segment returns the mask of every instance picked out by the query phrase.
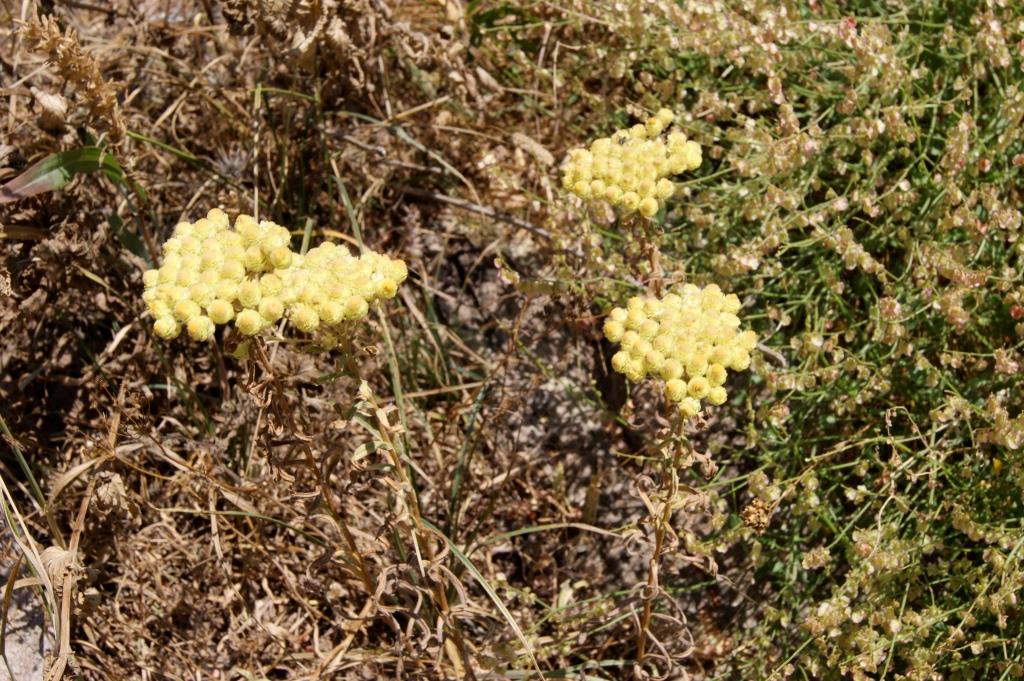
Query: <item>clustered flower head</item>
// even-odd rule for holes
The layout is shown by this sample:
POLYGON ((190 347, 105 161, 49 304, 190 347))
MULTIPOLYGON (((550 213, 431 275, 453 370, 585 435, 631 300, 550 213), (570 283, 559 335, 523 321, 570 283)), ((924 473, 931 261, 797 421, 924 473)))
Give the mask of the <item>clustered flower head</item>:
POLYGON ((311 250, 304 256, 295 256, 295 264, 283 273, 280 298, 288 310, 291 323, 304 333, 313 333, 320 325, 335 326, 346 320, 358 320, 366 316, 371 301, 395 297, 399 285, 408 276, 405 263, 374 252, 367 252, 359 256, 352 255, 345 246, 327 242, 311 250))
POLYGON ((704 399, 713 405, 722 405, 728 397, 724 385, 729 370, 742 371, 749 367, 758 336, 751 330, 739 331, 741 303, 735 294, 725 294, 714 283, 702 289, 688 283, 660 299, 651 296, 630 298, 626 307, 612 309, 604 326, 605 336, 621 348, 612 358, 612 368, 636 383, 651 375, 663 378, 668 399, 676 403, 684 416, 696 416, 704 399))
POLYGON ((298 330, 309 334, 321 328, 333 339, 343 323, 365 317, 373 300, 393 297, 408 274, 405 263, 371 251, 355 257, 343 246, 325 242, 303 255, 291 251, 289 230, 270 221, 257 221, 249 215, 238 215, 232 228, 227 214, 216 208, 194 223, 180 222, 163 246, 164 260, 159 268, 144 272, 144 299, 154 320, 154 332, 163 339, 173 339, 184 329, 193 340, 204 341, 212 337, 217 326, 233 322, 240 333, 252 337, 285 317, 298 330))
POLYGON ((700 167, 702 156, 700 146, 678 129, 662 135, 674 120, 674 114, 667 109, 662 109, 654 116, 628 129, 618 130, 610 136, 595 140, 588 149, 577 148, 569 152, 569 158, 564 168, 563 187, 585 200, 604 200, 628 212, 638 212, 646 218, 652 218, 675 191, 675 185, 669 177, 700 167))

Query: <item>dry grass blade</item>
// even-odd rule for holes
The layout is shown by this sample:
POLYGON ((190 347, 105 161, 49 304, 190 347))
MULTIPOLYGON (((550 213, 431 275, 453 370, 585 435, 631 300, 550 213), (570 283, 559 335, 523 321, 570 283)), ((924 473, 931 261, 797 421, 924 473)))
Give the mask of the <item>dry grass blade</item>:
POLYGON ((15 557, 15 563, 9 567, 9 573, 4 590, 2 606, 3 610, 0 614, 0 657, 2 657, 12 678, 13 674, 10 669, 10 665, 7 659, 6 643, 10 609, 14 590, 17 577, 21 567, 24 556, 20 554, 15 557))
POLYGON ((424 519, 423 523, 444 542, 452 553, 466 569, 495 606, 521 644, 539 678, 543 678, 544 674, 540 667, 535 651, 516 620, 513 616, 504 602, 492 586, 464 552, 446 537, 441 530, 424 519))
POLYGON ((72 529, 71 542, 66 552, 67 556, 61 579, 61 603, 59 611, 57 645, 57 655, 47 675, 47 681, 57 681, 62 678, 72 653, 71 645, 72 601, 78 578, 77 567, 79 542, 85 527, 85 520, 95 487, 95 479, 91 479, 83 497, 72 529))
POLYGON ((19 565, 23 558, 28 564, 32 572, 41 583, 44 606, 54 627, 52 632, 54 641, 60 640, 60 631, 56 623, 62 612, 60 603, 57 597, 57 592, 46 568, 46 563, 37 548, 38 544, 32 537, 25 519, 20 512, 16 502, 8 487, 5 479, 0 475, 0 492, 2 492, 2 508, 4 519, 13 539, 19 550, 19 565))

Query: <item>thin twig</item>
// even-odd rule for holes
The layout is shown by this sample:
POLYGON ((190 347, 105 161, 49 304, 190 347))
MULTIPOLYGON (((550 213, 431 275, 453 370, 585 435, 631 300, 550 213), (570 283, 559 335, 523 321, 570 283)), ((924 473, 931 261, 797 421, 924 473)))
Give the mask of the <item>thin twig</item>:
MULTIPOLYGON (((547 241, 553 241, 554 237, 548 230, 516 217, 487 206, 443 194, 398 183, 395 188, 404 193, 441 202, 503 222, 525 230, 547 241)), ((578 256, 582 257, 582 250, 566 248, 564 250, 578 256)))

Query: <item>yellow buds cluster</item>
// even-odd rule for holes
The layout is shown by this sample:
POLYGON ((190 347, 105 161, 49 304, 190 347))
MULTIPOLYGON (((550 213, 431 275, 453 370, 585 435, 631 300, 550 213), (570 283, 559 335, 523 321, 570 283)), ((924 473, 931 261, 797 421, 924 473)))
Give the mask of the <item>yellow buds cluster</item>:
POLYGON ((702 157, 700 146, 678 130, 662 134, 674 121, 674 114, 667 109, 662 109, 646 121, 631 128, 618 130, 609 137, 594 140, 589 149, 578 148, 570 151, 568 160, 563 169, 563 188, 586 200, 604 200, 628 212, 638 212, 646 218, 653 218, 676 189, 670 177, 699 167, 702 157))
POLYGON ((292 324, 302 332, 311 333, 322 325, 335 326, 343 322, 361 319, 366 316, 371 302, 396 296, 399 285, 408 277, 405 263, 377 253, 367 252, 357 256, 352 255, 345 246, 325 243, 311 250, 303 257, 296 257, 294 266, 284 272, 281 281, 281 300, 285 305, 292 324))
POLYGON ((635 383, 650 375, 660 377, 664 382, 668 399, 676 403, 684 416, 696 416, 704 399, 713 405, 722 405, 727 399, 725 384, 729 370, 742 371, 750 366, 752 350, 757 346, 757 335, 751 330, 739 331, 741 303, 735 294, 725 294, 714 283, 702 289, 688 283, 660 299, 653 297, 632 297, 625 308, 614 308, 604 324, 604 335, 622 348, 612 357, 612 367, 635 383))
POLYGON ((345 247, 326 242, 302 256, 291 251, 289 230, 279 225, 240 214, 232 227, 226 213, 216 208, 194 223, 180 222, 163 246, 164 258, 160 268, 146 271, 143 276, 145 290, 143 297, 154 320, 154 332, 164 339, 176 338, 184 328, 193 340, 204 341, 212 337, 216 326, 233 322, 242 335, 256 335, 286 315, 296 329, 308 333, 364 317, 374 299, 393 297, 408 274, 404 262, 371 252, 355 257, 345 247))

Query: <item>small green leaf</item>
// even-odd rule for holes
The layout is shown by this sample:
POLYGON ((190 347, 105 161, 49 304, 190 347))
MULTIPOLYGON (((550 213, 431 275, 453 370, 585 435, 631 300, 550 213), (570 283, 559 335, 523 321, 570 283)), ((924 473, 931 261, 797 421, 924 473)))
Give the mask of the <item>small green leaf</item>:
POLYGON ((62 188, 76 176, 101 171, 113 182, 120 184, 126 183, 123 170, 114 157, 96 146, 87 146, 50 155, 33 165, 17 177, 0 187, 0 204, 8 203, 62 188))
POLYGON ((229 354, 237 359, 244 360, 248 360, 250 357, 250 351, 251 341, 246 340, 239 343, 229 354))

